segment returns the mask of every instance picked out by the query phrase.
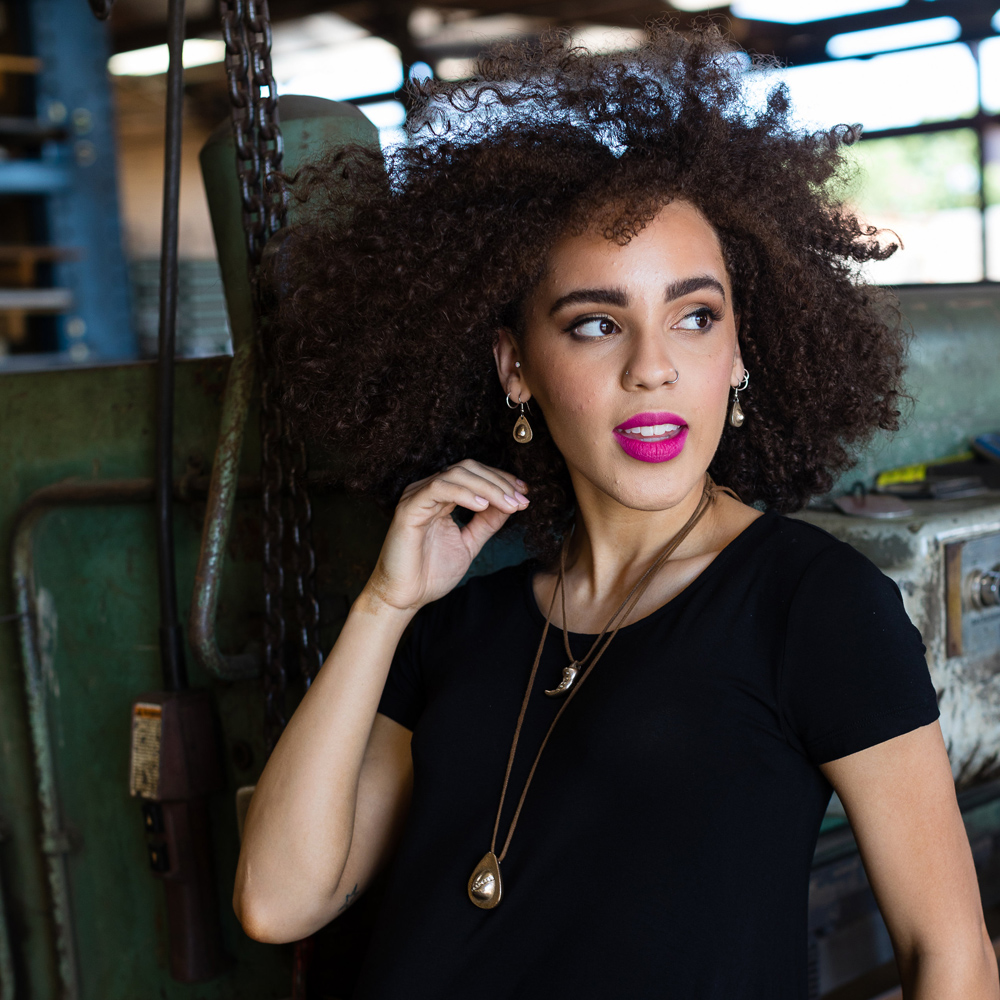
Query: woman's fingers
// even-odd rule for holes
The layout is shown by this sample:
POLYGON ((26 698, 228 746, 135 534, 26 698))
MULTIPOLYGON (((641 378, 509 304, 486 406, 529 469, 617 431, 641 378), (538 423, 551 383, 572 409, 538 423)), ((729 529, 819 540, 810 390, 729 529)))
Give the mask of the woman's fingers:
POLYGON ((501 510, 512 512, 523 509, 528 505, 528 499, 518 487, 516 478, 504 476, 485 466, 471 468, 460 464, 446 469, 441 478, 466 486, 478 495, 487 499, 501 510))
POLYGON ((506 492, 512 496, 516 491, 524 495, 529 488, 527 483, 512 474, 470 459, 465 459, 446 470, 463 469, 491 480, 502 486, 506 485, 506 492))
POLYGON ((474 516, 461 530, 466 539, 469 552, 472 558, 476 556, 485 544, 503 525, 511 515, 490 505, 474 516))
POLYGON ((457 478, 434 477, 408 499, 411 505, 435 516, 435 508, 460 506, 477 513, 493 507, 505 514, 509 514, 521 508, 520 502, 513 498, 508 499, 501 488, 483 479, 471 483, 461 482, 457 478))
POLYGON ((440 504, 459 505, 477 513, 491 506, 505 514, 511 514, 526 508, 529 502, 517 485, 520 481, 513 477, 502 475, 496 471, 476 463, 479 468, 473 469, 463 464, 453 466, 434 476, 413 484, 404 492, 401 502, 412 503, 425 510, 440 504))
POLYGON ((500 488, 505 495, 512 497, 520 502, 529 490, 528 484, 511 474, 471 459, 466 459, 433 475, 411 483, 404 489, 400 501, 409 499, 425 488, 435 480, 446 478, 456 473, 461 480, 470 484, 475 481, 466 477, 466 473, 483 478, 500 488))

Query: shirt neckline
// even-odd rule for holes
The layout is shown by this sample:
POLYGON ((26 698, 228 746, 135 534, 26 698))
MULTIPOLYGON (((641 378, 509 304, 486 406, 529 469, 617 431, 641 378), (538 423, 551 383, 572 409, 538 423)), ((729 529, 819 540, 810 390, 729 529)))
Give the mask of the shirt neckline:
MULTIPOLYGON (((672 598, 643 617, 621 627, 618 634, 622 635, 652 624, 670 610, 676 607, 679 601, 695 592, 720 571, 739 549, 760 530, 759 526, 765 523, 770 524, 778 514, 769 507, 760 517, 756 518, 719 551, 718 555, 682 590, 672 598)), ((538 566, 538 560, 533 558, 526 562, 522 580, 524 598, 530 615, 539 625, 544 626, 545 616, 539 607, 533 589, 533 579, 538 566)), ((568 636, 594 640, 598 633, 580 633, 569 631, 568 636)))

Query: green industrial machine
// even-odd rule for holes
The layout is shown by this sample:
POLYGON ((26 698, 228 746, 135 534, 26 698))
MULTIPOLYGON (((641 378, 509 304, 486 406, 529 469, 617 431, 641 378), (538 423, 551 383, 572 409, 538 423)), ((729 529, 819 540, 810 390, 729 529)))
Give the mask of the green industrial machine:
MULTIPOLYGON (((187 651, 192 689, 212 692, 224 786, 208 796, 212 859, 225 962, 220 975, 193 987, 170 976, 171 944, 164 892, 148 869, 157 865, 128 787, 131 706, 142 693, 160 686, 153 468, 155 366, 144 363, 4 375, 0 381, 0 453, 5 487, 0 495, 0 529, 9 546, 0 600, 0 997, 110 1000, 141 997, 262 998, 289 995, 292 950, 254 944, 239 929, 229 905, 238 844, 235 792, 255 781, 266 758, 259 660, 262 606, 259 455, 251 312, 233 146, 228 123, 211 138, 202 156, 228 295, 235 356, 176 364, 173 521, 180 606, 193 608, 194 648, 187 651)), ((313 488, 313 526, 323 645, 328 647, 351 601, 366 579, 385 524, 373 508, 325 485, 321 471, 313 488)), ((378 143, 375 128, 353 107, 305 98, 283 105, 286 170, 344 142, 378 143)))

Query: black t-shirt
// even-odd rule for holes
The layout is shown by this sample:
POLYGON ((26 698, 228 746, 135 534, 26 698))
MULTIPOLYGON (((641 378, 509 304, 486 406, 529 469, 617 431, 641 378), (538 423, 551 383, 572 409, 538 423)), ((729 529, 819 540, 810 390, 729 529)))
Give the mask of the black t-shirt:
MULTIPOLYGON (((414 788, 411 809, 355 1000, 534 1000, 608 998, 687 1000, 800 1000, 807 996, 806 938, 809 868, 831 788, 817 766, 932 722, 939 715, 919 633, 906 616, 897 587, 857 551, 809 524, 767 512, 730 543, 689 587, 651 615, 623 628, 559 721, 542 757, 502 868, 503 898, 495 910, 480 910, 467 898, 467 879, 489 847, 511 740, 544 620, 532 593, 532 561, 472 580, 421 612, 394 661, 378 710, 413 731, 414 788)), ((560 630, 551 628, 528 708, 498 834, 497 854, 539 744, 560 702, 542 693, 557 684, 566 662, 560 630)), ((582 656, 595 637, 573 634, 572 650, 582 656)))

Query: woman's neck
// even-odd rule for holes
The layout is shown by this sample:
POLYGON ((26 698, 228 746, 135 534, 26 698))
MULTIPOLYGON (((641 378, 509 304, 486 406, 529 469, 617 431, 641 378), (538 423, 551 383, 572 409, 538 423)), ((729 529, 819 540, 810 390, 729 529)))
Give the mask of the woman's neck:
MULTIPOLYGON (((668 508, 652 511, 637 510, 625 506, 587 483, 576 484, 577 514, 566 564, 567 586, 579 600, 600 605, 620 594, 634 583, 637 575, 651 564, 664 547, 683 527, 696 510, 703 493, 704 480, 700 477, 688 492, 668 508)), ((709 525, 714 511, 709 509, 691 534, 670 558, 680 560, 700 552, 703 547, 702 538, 713 535, 709 525)))

